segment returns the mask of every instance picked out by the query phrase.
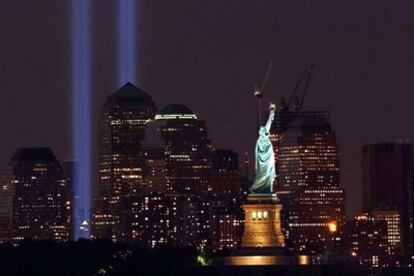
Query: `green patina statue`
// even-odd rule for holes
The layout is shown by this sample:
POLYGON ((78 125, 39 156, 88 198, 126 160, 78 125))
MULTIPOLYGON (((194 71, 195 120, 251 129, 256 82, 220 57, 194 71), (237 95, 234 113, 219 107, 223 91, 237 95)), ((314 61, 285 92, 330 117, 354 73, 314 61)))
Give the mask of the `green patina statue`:
POLYGON ((275 160, 273 148, 270 138, 270 127, 275 115, 276 107, 274 104, 270 104, 269 108, 270 112, 268 119, 265 125, 260 127, 259 134, 256 145, 255 150, 255 170, 256 174, 255 179, 253 184, 249 189, 252 194, 264 194, 268 195, 273 193, 273 183, 275 179, 276 175, 275 166, 275 160))

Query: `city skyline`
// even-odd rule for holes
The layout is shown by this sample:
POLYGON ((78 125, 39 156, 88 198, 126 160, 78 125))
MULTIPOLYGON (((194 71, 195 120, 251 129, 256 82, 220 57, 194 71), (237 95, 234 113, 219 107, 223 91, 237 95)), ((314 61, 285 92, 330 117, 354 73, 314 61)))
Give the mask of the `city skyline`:
POLYGON ((0 5, 0 274, 153 275, 237 275, 279 273, 290 275, 406 275, 411 275, 414 269, 414 130, 410 118, 414 118, 414 85, 411 75, 414 69, 414 2, 410 0, 343 1, 301 0, 296 1, 188 0, 173 1, 157 0, 53 0, 31 1, 1 0, 0 5))
MULTIPOLYGON (((213 144, 219 148, 233 148, 240 154, 247 150, 252 153, 255 130, 255 101, 251 94, 254 83, 261 79, 270 59, 275 61, 274 68, 264 93, 268 98, 279 100, 280 96, 293 88, 303 67, 310 62, 315 64, 314 78, 304 108, 311 110, 331 110, 334 127, 338 135, 341 156, 342 184, 360 202, 360 145, 378 142, 393 142, 395 138, 413 139, 414 135, 406 118, 412 117, 409 101, 405 100, 411 87, 409 79, 412 39, 410 35, 412 22, 409 16, 413 8, 408 1, 400 1, 401 5, 390 11, 386 2, 348 3, 334 3, 324 6, 316 2, 311 5, 294 5, 272 4, 261 6, 231 2, 224 4, 213 3, 208 7, 184 3, 184 17, 172 5, 165 8, 168 14, 159 8, 160 2, 152 1, 139 7, 137 24, 143 38, 137 57, 141 76, 138 85, 154 97, 160 106, 173 102, 185 103, 204 119, 209 127, 213 144), (212 114, 204 103, 211 103, 213 98, 220 99, 219 112, 212 114), (232 124, 235 134, 246 139, 233 145, 227 125, 232 124), (196 89, 199 101, 192 101, 196 89), (227 122, 220 120, 221 115, 228 118, 227 122), (313 17, 318 9, 322 13, 313 17), (229 108, 226 102, 235 103, 229 108), (357 10, 354 16, 346 16, 357 10), (177 50, 180 58, 174 57, 177 50), (342 46, 334 40, 344 42, 342 46), (173 47, 165 47, 169 42, 173 47), (211 80, 205 77, 208 72, 211 80), (304 15, 299 21, 298 15, 304 15), (401 123, 393 124, 398 119, 401 123)), ((4 89, 0 107, 2 118, 13 118, 0 121, 0 135, 4 142, 0 148, 0 164, 4 167, 15 149, 22 146, 37 145, 51 146, 62 159, 71 158, 71 120, 69 62, 69 1, 60 2, 46 1, 40 6, 27 2, 3 1, 1 10, 4 23, 0 28, 4 38, 1 50, 5 57, 2 64, 6 70, 0 81, 4 89), (27 41, 31 41, 32 47, 26 47, 27 41), (63 116, 52 116, 56 112, 63 116), (26 111, 33 116, 25 116, 26 111)), ((93 6, 93 69, 93 144, 97 141, 97 115, 104 98, 118 87, 115 71, 117 67, 115 3, 108 3, 93 6)), ((351 215, 361 209, 359 204, 348 204, 351 215)), ((92 164, 97 164, 97 151, 95 147, 92 164)), ((350 196, 348 202, 355 202, 350 196)))
MULTIPOLYGON (((305 110, 331 110, 333 124, 338 136, 341 156, 342 185, 354 196, 360 193, 360 145, 383 141, 393 142, 395 138, 414 138, 407 119, 411 116, 410 103, 406 98, 411 86, 409 79, 412 39, 410 32, 412 7, 408 1, 402 1, 398 9, 386 10, 387 2, 347 3, 335 3, 325 6, 315 2, 311 5, 294 5, 272 4, 254 7, 246 3, 229 2, 225 4, 212 3, 210 7, 188 3, 183 4, 184 15, 168 4, 164 11, 159 8, 160 2, 152 1, 138 8, 138 31, 143 39, 138 54, 140 81, 137 85, 149 93, 161 107, 174 101, 186 104, 208 123, 213 144, 219 148, 234 148, 240 155, 247 150, 252 153, 255 134, 255 101, 252 95, 253 84, 262 78, 269 59, 275 60, 273 72, 264 93, 266 97, 279 100, 281 95, 292 89, 304 66, 311 62, 315 64, 314 78, 305 102, 305 110), (209 112, 212 101, 218 101, 218 112, 209 112), (246 139, 233 143, 230 135, 234 133, 246 139), (317 9, 322 12, 315 19, 311 16, 317 9), (195 92, 199 101, 192 100, 195 92), (169 21, 175 23, 164 29, 169 21), (165 47, 169 41, 172 49, 165 47), (305 15, 300 21, 297 15, 305 15)), ((2 65, 6 69, 0 81, 3 87, 0 110, 3 119, 0 123, 2 140, 0 164, 5 165, 15 149, 22 146, 39 145, 51 146, 61 159, 70 158, 71 116, 69 70, 69 1, 58 3, 46 0, 41 7, 31 3, 17 4, 13 1, 3 1, 1 10, 4 23, 0 28, 4 38, 1 50, 5 58, 2 65), (31 41, 32 47, 27 47, 26 41, 31 41)), ((103 99, 118 87, 116 77, 116 15, 114 2, 94 6, 93 40, 94 96, 92 124, 95 131, 92 142, 96 144, 97 115, 103 99)), ((359 205, 351 204, 351 214, 359 210, 359 205)), ((95 148, 94 161, 98 157, 95 148)))

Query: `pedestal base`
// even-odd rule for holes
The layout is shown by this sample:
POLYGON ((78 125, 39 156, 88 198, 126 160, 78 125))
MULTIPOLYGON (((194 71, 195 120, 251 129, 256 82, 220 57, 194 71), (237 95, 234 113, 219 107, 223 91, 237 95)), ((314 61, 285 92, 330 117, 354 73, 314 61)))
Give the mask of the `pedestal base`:
POLYGON ((215 259, 215 265, 228 266, 271 266, 302 265, 311 265, 311 260, 310 256, 302 255, 297 256, 283 255, 266 255, 262 254, 258 255, 251 254, 249 255, 238 255, 223 257, 219 257, 215 259))
POLYGON ((266 248, 285 247, 285 240, 281 228, 280 212, 282 208, 282 205, 278 203, 276 195, 255 195, 253 194, 248 196, 247 203, 243 205, 243 207, 245 214, 245 220, 244 233, 242 237, 241 248, 266 248))

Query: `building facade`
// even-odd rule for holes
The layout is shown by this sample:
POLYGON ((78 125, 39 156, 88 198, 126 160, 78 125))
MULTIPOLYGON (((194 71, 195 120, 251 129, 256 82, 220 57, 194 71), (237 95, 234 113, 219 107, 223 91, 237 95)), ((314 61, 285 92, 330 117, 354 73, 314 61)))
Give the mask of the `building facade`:
POLYGON ((210 227, 209 236, 211 243, 211 248, 213 251, 228 250, 233 250, 239 248, 241 242, 241 238, 243 230, 243 213, 240 207, 236 206, 232 206, 226 205, 222 206, 215 204, 211 204, 210 210, 209 229, 210 227))
MULTIPOLYGON (((62 163, 63 174, 63 178, 65 183, 65 189, 64 193, 67 223, 69 235, 69 239, 73 240, 74 236, 74 228, 76 224, 73 221, 75 217, 81 218, 84 217, 83 214, 77 214, 73 213, 76 212, 74 207, 75 205, 75 201, 79 201, 79 194, 74 194, 75 192, 74 186, 75 176, 74 172, 75 168, 76 161, 72 160, 64 160, 62 163)), ((80 220, 77 225, 82 225, 80 220)))
MULTIPOLYGON (((283 135, 288 129, 291 122, 298 118, 310 118, 311 121, 315 118, 319 118, 329 123, 330 123, 330 111, 307 111, 289 110, 283 109, 277 112, 275 118, 272 123, 271 129, 271 133, 270 138, 272 142, 275 154, 276 170, 277 175, 281 174, 280 173, 279 158, 279 150, 282 140, 283 135)), ((278 189, 277 185, 279 180, 280 179, 276 179, 275 186, 274 190, 278 189)))
POLYGON ((62 166, 52 151, 48 148, 20 148, 14 154, 5 172, 5 176, 3 180, 0 195, 1 209, 2 239, 11 240, 18 242, 26 238, 38 240, 53 240, 60 241, 69 239, 65 192, 65 183, 62 166))
POLYGON ((366 213, 363 213, 356 215, 354 219, 346 222, 343 231, 343 238, 346 250, 346 254, 350 256, 357 262, 373 268, 379 268, 391 265, 392 261, 388 253, 389 244, 387 234, 387 224, 385 220, 378 220, 370 214, 366 213))
POLYGON ((235 195, 239 195, 242 193, 243 189, 241 185, 242 183, 242 177, 239 171, 239 165, 238 154, 231 150, 214 150, 212 157, 211 184, 211 190, 213 194, 221 195, 227 193, 235 195))
POLYGON ((362 148, 362 196, 363 208, 368 211, 377 210, 394 210, 399 212, 400 220, 401 242, 401 249, 400 254, 410 257, 413 253, 413 206, 414 192, 413 194, 414 180, 413 176, 414 168, 414 146, 410 144, 398 143, 380 143, 382 144, 364 145, 362 148))
POLYGON ((93 226, 93 237, 101 237, 110 238, 114 240, 125 240, 131 234, 121 227, 120 221, 124 211, 120 203, 123 197, 127 197, 132 195, 138 191, 144 184, 143 177, 143 169, 145 165, 141 143, 145 137, 145 129, 148 122, 153 119, 156 111, 155 103, 148 94, 132 84, 127 83, 108 97, 102 108, 100 126, 100 135, 99 178, 98 195, 95 201, 95 208, 93 226))
POLYGON ((149 192, 159 192, 166 193, 167 189, 166 181, 166 171, 165 148, 144 148, 144 160, 145 164, 144 169, 144 178, 145 184, 143 190, 149 192))
POLYGON ((164 144, 166 194, 171 197, 175 205, 175 218, 173 225, 176 233, 175 244, 178 246, 192 246, 203 247, 207 242, 208 237, 209 219, 208 213, 209 203, 207 199, 208 194, 211 190, 210 183, 212 150, 210 141, 207 134, 207 128, 204 121, 198 120, 196 115, 187 107, 179 104, 171 104, 160 110, 155 117, 155 121, 159 126, 159 131, 164 144))
POLYGON ((290 112, 280 116, 276 131, 280 136, 277 142, 277 167, 278 175, 276 189, 278 195, 283 205, 282 214, 282 224, 286 237, 286 244, 290 252, 305 254, 316 254, 321 253, 328 248, 330 236, 329 226, 333 223, 340 227, 345 217, 345 191, 339 185, 339 150, 336 140, 335 133, 327 120, 330 114, 323 112, 307 112, 303 115, 290 112), (296 114, 297 118, 291 118, 296 114))
POLYGON ((165 107, 156 115, 155 119, 164 122, 160 129, 161 133, 161 137, 165 143, 165 159, 167 186, 167 193, 171 195, 198 195, 206 193, 210 190, 209 184, 210 176, 212 147, 207 135, 207 128, 204 121, 198 120, 195 114, 189 108, 179 104, 172 104, 165 107))
POLYGON ((332 249, 332 245, 330 241, 332 238, 332 232, 339 231, 342 226, 345 219, 345 192, 343 188, 324 186, 302 190, 293 197, 291 202, 284 205, 285 211, 284 216, 286 243, 287 248, 292 252, 303 254, 319 254, 332 249))
POLYGON ((130 234, 131 233, 126 241, 132 244, 137 244, 144 247, 151 248, 161 246, 172 245, 176 236, 176 230, 173 223, 175 218, 175 207, 173 199, 160 192, 144 192, 127 197, 123 197, 121 203, 125 211, 125 215, 121 218, 121 222, 130 234))
POLYGON ((397 210, 373 209, 370 213, 375 219, 379 221, 381 220, 386 222, 387 226, 387 237, 389 246, 387 251, 388 255, 393 256, 398 256, 402 254, 401 237, 401 219, 400 212, 397 210))

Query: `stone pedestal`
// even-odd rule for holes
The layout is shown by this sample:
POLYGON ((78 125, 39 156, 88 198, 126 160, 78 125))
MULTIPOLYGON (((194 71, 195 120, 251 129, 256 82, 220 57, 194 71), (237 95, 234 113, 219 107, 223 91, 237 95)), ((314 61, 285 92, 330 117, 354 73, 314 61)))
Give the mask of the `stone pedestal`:
POLYGON ((281 225, 280 212, 282 208, 282 205, 278 203, 276 195, 257 195, 253 194, 248 196, 247 203, 243 205, 243 207, 245 214, 245 220, 244 233, 242 237, 241 248, 270 248, 285 247, 285 241, 284 236, 281 230, 281 225))

